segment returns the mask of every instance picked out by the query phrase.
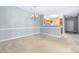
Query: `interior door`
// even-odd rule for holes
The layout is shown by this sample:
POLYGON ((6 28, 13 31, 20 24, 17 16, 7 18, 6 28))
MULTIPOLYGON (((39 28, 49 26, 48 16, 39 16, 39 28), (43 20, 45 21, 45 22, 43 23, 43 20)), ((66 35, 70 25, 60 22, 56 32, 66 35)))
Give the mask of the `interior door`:
POLYGON ((74 32, 74 21, 72 20, 67 20, 67 24, 66 22, 67 27, 66 31, 70 32, 74 32))
POLYGON ((77 33, 78 31, 78 17, 74 17, 66 19, 65 20, 65 31, 68 32, 73 32, 77 33))

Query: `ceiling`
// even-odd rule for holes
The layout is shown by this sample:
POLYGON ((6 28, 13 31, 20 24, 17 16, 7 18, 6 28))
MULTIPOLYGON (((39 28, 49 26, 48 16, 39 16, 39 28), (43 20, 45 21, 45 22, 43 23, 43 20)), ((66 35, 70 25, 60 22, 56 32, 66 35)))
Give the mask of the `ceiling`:
POLYGON ((71 15, 69 14, 73 15, 77 14, 79 11, 79 6, 35 6, 37 7, 29 6, 17 6, 20 8, 27 11, 34 12, 34 11, 40 14, 49 15, 54 14, 58 14, 71 15))

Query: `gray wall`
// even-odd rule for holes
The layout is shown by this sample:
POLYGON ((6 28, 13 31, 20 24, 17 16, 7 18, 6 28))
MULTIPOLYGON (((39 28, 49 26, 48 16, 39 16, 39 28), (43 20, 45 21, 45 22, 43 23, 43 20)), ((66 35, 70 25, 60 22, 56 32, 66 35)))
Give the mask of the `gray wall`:
POLYGON ((31 15, 33 14, 27 11, 26 12, 18 8, 14 7, 0 7, 0 13, 1 11, 0 16, 0 22, 1 20, 0 24, 0 28, 4 28, 7 27, 5 28, 14 27, 29 27, 33 26, 34 22, 33 24, 33 20, 31 20, 31 15))
POLYGON ((78 34, 79 32, 79 13, 78 15, 78 34))
POLYGON ((5 6, 1 7, 0 5, 0 40, 3 39, 5 39, 19 36, 26 35, 34 33, 40 32, 39 28, 27 28, 30 27, 39 26, 39 17, 37 21, 36 19, 35 21, 31 19, 31 17, 33 13, 26 11, 23 10, 14 6, 12 7, 13 6, 9 7, 11 6, 5 6), (12 28, 16 28, 17 29, 12 29, 12 28), (18 29, 19 28, 21 29, 18 29), (1 31, 1 29, 2 29, 2 30, 1 31))

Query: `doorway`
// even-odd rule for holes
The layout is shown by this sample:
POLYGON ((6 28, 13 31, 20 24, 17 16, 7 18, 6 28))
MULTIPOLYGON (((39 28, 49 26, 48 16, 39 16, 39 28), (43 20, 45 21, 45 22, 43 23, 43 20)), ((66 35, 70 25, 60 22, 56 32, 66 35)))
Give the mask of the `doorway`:
POLYGON ((69 16, 71 17, 65 17, 65 23, 64 21, 65 25, 65 33, 78 33, 78 17, 76 16, 72 17, 74 16, 69 16))
POLYGON ((79 37, 78 32, 78 16, 69 16, 71 17, 67 16, 69 17, 64 17, 64 38, 65 36, 68 40, 68 41, 72 42, 71 41, 75 42, 73 41, 78 41, 79 37))

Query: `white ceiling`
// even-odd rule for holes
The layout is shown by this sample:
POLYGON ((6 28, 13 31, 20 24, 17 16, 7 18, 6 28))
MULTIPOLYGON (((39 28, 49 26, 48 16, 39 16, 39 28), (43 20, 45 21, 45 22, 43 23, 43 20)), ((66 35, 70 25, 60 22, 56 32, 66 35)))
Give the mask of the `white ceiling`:
POLYGON ((31 11, 29 12, 34 12, 34 10, 38 13, 41 14, 49 15, 54 14, 64 14, 65 15, 74 14, 74 15, 79 12, 79 6, 39 6, 35 7, 35 9, 32 7, 34 6, 17 6, 20 8, 24 10, 31 11))

